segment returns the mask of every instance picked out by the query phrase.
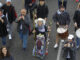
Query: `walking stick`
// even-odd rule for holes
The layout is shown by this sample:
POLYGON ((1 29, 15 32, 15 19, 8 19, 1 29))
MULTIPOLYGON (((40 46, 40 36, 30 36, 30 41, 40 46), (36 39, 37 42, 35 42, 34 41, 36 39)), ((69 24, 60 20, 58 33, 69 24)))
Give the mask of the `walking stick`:
MULTIPOLYGON (((35 30, 35 20, 36 8, 33 12, 33 30, 35 30)), ((36 40, 35 42, 35 47, 34 45, 35 51, 36 49, 36 40)), ((34 35, 34 40, 36 37, 35 36, 35 32, 34 35)), ((36 55, 36 51, 35 52, 35 57, 36 55)))
MULTIPOLYGON (((48 55, 48 51, 49 41, 50 40, 48 39, 46 41, 46 51, 45 55, 48 55)), ((49 21, 49 26, 51 27, 52 23, 52 21, 49 21)), ((51 36, 50 35, 50 31, 48 31, 48 38, 51 36)), ((51 28, 47 28, 50 29, 51 29, 51 28)))

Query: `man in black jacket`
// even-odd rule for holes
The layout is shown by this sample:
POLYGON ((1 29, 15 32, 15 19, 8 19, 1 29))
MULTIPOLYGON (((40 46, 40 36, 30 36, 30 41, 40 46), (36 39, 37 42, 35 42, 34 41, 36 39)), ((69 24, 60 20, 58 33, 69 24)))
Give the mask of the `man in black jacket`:
POLYGON ((46 20, 48 16, 48 6, 46 5, 44 0, 39 0, 39 5, 37 7, 37 18, 42 18, 46 20))
POLYGON ((33 13, 36 6, 36 0, 32 1, 34 0, 25 0, 25 7, 28 13, 30 12, 30 17, 33 21, 33 13))
MULTIPOLYGON (((68 13, 67 11, 66 13, 64 6, 60 6, 60 9, 54 14, 53 19, 56 24, 57 28, 60 26, 64 26, 64 27, 68 28, 68 27, 70 23, 70 17, 68 13)), ((55 48, 59 47, 58 46, 58 42, 59 38, 58 40, 59 36, 57 34, 56 39, 56 43, 54 47, 55 48)))
POLYGON ((5 3, 2 7, 4 15, 6 16, 8 21, 8 26, 7 24, 8 29, 7 29, 9 32, 9 39, 12 39, 12 32, 13 28, 12 25, 15 20, 17 17, 17 15, 14 7, 11 3, 11 0, 6 0, 6 5, 5 3))
MULTIPOLYGON (((80 2, 78 5, 78 9, 75 11, 73 19, 74 21, 75 31, 80 28, 80 2)), ((77 44, 77 48, 79 48, 80 46, 80 42, 79 44, 80 38, 76 37, 77 44)))

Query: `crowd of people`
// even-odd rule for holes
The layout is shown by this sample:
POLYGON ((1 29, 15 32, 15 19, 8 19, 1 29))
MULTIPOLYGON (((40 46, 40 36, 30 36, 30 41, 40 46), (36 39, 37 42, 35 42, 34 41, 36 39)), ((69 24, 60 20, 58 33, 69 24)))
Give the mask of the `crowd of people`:
MULTIPOLYGON (((37 4, 36 0, 25 0, 24 3, 25 1, 24 7, 26 8, 21 9, 19 17, 16 15, 18 15, 15 9, 15 5, 14 7, 11 1, 12 0, 6 0, 6 3, 4 4, 3 5, 0 1, 0 36, 2 39, 2 43, 3 47, 0 50, 0 60, 14 60, 10 53, 9 52, 7 47, 6 46, 7 38, 6 38, 8 35, 9 40, 13 40, 13 28, 14 30, 13 26, 13 22, 16 22, 17 24, 17 31, 22 42, 22 48, 25 52, 26 51, 28 40, 28 39, 30 35, 34 35, 34 39, 35 43, 33 50, 33 54, 31 55, 36 56, 42 58, 46 55, 48 55, 48 48, 50 37, 49 39, 50 35, 51 27, 47 25, 49 10, 47 5, 45 1, 46 0, 39 0, 39 4, 37 4), (33 28, 31 30, 31 20, 33 24, 33 28)), ((80 38, 80 34, 79 36, 80 28, 79 30, 80 26, 80 3, 79 3, 77 8, 74 14, 73 18, 74 24, 76 35, 76 40, 74 35, 69 33, 68 31, 69 31, 68 29, 71 21, 69 13, 66 11, 67 7, 67 0, 58 0, 58 7, 59 7, 57 11, 54 14, 52 18, 53 20, 56 24, 56 32, 57 30, 56 41, 54 47, 55 49, 58 48, 59 44, 59 39, 62 39, 64 43, 63 46, 63 56, 65 59, 66 60, 75 60, 76 58, 76 48, 77 50, 80 46, 80 42, 79 44, 80 38)), ((77 0, 75 1, 79 2, 77 0)))

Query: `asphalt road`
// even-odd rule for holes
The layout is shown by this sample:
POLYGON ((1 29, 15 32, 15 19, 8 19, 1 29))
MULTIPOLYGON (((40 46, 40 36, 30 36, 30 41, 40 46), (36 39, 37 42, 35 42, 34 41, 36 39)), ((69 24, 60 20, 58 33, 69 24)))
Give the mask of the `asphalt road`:
MULTIPOLYGON (((13 29, 14 27, 13 32, 13 40, 9 41, 8 39, 7 42, 8 42, 7 45, 8 46, 10 47, 10 51, 12 55, 14 58, 14 60, 41 60, 32 56, 32 50, 34 45, 34 41, 32 36, 29 38, 28 43, 28 47, 26 51, 23 51, 22 48, 22 44, 16 29, 17 24, 15 23, 14 22, 14 26, 13 29)), ((49 8, 49 14, 48 21, 52 21, 53 23, 51 29, 52 27, 52 30, 50 36, 50 40, 49 51, 49 55, 45 57, 45 59, 43 60, 56 60, 57 58, 58 49, 54 49, 53 47, 55 43, 55 38, 56 40, 55 36, 56 38, 56 28, 55 24, 52 20, 52 16, 56 11, 58 8, 57 0, 46 0, 46 2, 49 8)), ((69 28, 69 32, 73 34, 74 34, 73 19, 72 21, 73 15, 76 9, 77 3, 76 4, 74 0, 68 0, 68 3, 67 10, 70 14, 71 19, 71 23, 69 28)), ((16 7, 16 10, 19 16, 20 13, 20 8, 21 10, 24 6, 24 1, 22 0, 12 0, 13 5, 16 7)), ((79 55, 80 51, 76 51, 78 52, 77 55, 77 60, 79 60, 80 59, 79 55)), ((4 0, 0 0, 0 1, 4 3, 6 1, 4 0)), ((1 39, 0 41, 0 47, 1 45, 1 39)), ((62 56, 60 60, 64 60, 62 58, 62 56)))

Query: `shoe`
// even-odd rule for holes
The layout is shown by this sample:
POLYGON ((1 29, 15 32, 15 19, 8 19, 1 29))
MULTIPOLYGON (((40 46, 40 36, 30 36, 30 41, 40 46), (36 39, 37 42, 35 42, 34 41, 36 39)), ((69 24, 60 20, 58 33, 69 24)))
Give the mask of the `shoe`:
POLYGON ((23 51, 26 51, 26 48, 23 48, 23 51))
POLYGON ((55 43, 54 48, 58 48, 58 44, 56 44, 55 43))
POLYGON ((13 39, 12 38, 11 34, 9 34, 9 40, 13 39))

